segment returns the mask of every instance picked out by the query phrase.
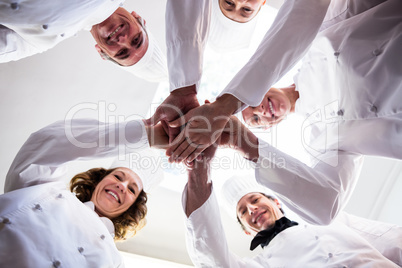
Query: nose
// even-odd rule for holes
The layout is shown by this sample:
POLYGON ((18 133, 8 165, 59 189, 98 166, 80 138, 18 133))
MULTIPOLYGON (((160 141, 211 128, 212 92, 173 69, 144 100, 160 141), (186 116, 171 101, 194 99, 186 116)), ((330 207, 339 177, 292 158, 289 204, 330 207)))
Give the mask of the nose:
POLYGON ((247 207, 249 215, 251 215, 256 211, 257 207, 252 204, 249 204, 247 207))
POLYGON ((128 184, 128 182, 119 182, 116 186, 116 188, 122 192, 123 193, 127 190, 128 184))
POLYGON ((265 115, 265 109, 262 103, 260 105, 254 108, 254 113, 260 115, 265 115))
POLYGON ((130 47, 130 43, 129 38, 125 35, 120 35, 117 40, 117 43, 122 46, 129 47, 130 47))

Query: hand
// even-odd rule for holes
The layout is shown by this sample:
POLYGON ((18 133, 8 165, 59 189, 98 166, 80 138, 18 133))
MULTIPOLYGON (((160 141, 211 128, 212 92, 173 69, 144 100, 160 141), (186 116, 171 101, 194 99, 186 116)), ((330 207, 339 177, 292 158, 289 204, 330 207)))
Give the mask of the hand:
POLYGON ((244 157, 249 160, 254 162, 258 161, 259 153, 259 147, 258 138, 243 124, 240 121, 237 117, 231 115, 230 119, 226 125, 218 142, 219 146, 233 149, 238 151, 244 157))
POLYGON ((242 104, 233 95, 224 95, 213 103, 206 102, 203 106, 197 107, 178 119, 169 123, 170 127, 177 127, 186 124, 186 125, 182 132, 175 139, 166 153, 169 157, 169 162, 179 162, 186 160, 189 162, 193 161, 199 154, 212 144, 216 142, 233 112, 242 104))
POLYGON ((198 107, 199 103, 197 99, 195 85, 187 87, 177 89, 171 93, 157 109, 152 117, 146 120, 146 125, 151 126, 156 125, 160 121, 166 121, 162 124, 169 137, 169 142, 172 142, 176 136, 180 133, 180 127, 172 127, 165 123, 171 121, 183 115, 192 109, 198 107))

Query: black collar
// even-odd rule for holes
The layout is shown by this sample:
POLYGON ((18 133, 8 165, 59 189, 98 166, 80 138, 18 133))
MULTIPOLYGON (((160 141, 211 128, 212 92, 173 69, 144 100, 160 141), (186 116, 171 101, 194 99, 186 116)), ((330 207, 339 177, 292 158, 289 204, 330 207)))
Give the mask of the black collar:
POLYGON ((250 250, 253 250, 260 245, 264 248, 266 246, 267 246, 274 237, 281 232, 286 229, 293 226, 298 225, 298 223, 293 221, 291 221, 287 218, 286 217, 282 217, 276 221, 273 227, 264 230, 257 233, 257 234, 252 241, 250 246, 250 250))

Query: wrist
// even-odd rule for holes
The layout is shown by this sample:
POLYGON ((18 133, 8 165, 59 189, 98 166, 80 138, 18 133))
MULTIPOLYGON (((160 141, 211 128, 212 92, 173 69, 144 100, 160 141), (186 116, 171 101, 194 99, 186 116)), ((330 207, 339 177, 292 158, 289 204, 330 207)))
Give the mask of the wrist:
POLYGON ((190 85, 192 86, 188 86, 176 89, 170 93, 173 95, 180 96, 195 95, 197 94, 196 87, 196 85, 190 85))
POLYGON ((212 105, 218 110, 220 110, 222 115, 230 116, 236 112, 243 104, 240 100, 239 100, 233 95, 229 94, 225 94, 216 99, 216 100, 212 105))
POLYGON ((240 142, 237 146, 238 149, 246 159, 255 162, 257 162, 259 157, 259 144, 258 139, 251 131, 246 128, 244 133, 239 141, 240 142))

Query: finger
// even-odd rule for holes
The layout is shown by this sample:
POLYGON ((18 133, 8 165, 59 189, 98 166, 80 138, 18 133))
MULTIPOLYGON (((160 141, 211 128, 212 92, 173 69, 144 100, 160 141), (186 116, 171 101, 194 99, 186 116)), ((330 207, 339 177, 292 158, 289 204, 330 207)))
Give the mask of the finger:
POLYGON ((184 130, 179 133, 179 134, 170 144, 169 148, 166 150, 166 154, 167 156, 171 156, 173 153, 186 139, 185 132, 186 134, 185 130, 184 130))
POLYGON ((176 128, 168 127, 169 143, 173 143, 172 142, 180 133, 180 128, 176 128))
POLYGON ((204 103, 207 104, 211 103, 210 102, 210 101, 206 99, 204 103))
POLYGON ((191 162, 192 161, 197 158, 197 157, 201 155, 201 153, 208 147, 202 146, 198 146, 187 158, 186 160, 191 162))
POLYGON ((190 143, 186 140, 184 140, 172 153, 169 158, 169 162, 172 162, 170 163, 177 161, 178 157, 189 147, 190 143))
POLYGON ((183 125, 189 121, 189 119, 191 119, 192 112, 191 111, 186 114, 172 121, 171 121, 168 123, 170 127, 179 127, 183 125))
POLYGON ((158 108, 155 113, 150 118, 145 120, 145 124, 148 126, 153 126, 157 124, 162 118, 163 112, 162 114, 158 108))
POLYGON ((188 160, 187 159, 189 155, 190 155, 197 149, 198 145, 194 143, 190 143, 188 147, 174 160, 178 163, 179 163, 185 160, 187 161, 185 162, 193 162, 188 160))

